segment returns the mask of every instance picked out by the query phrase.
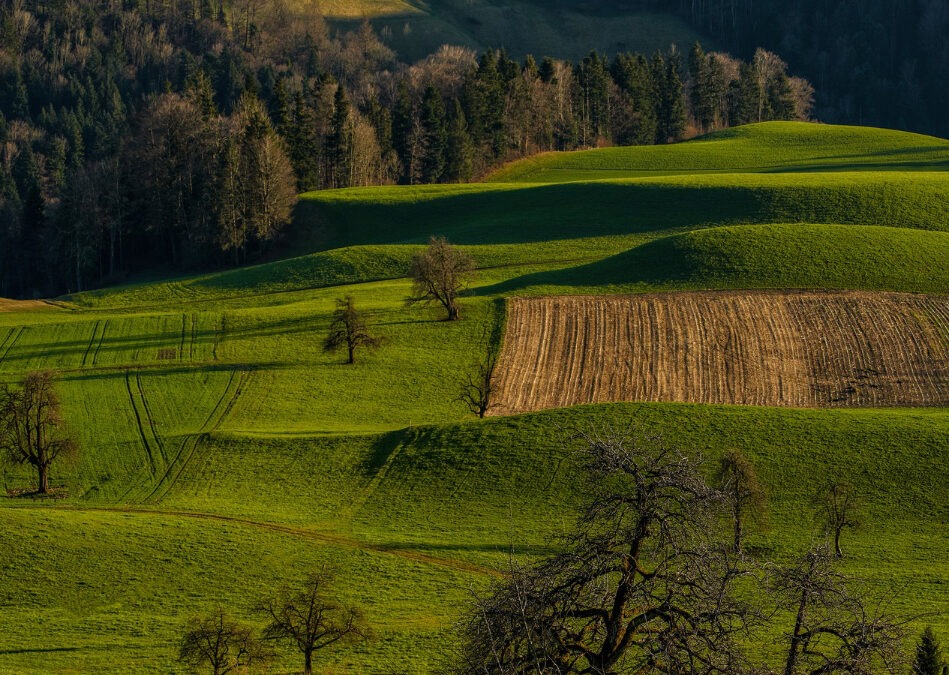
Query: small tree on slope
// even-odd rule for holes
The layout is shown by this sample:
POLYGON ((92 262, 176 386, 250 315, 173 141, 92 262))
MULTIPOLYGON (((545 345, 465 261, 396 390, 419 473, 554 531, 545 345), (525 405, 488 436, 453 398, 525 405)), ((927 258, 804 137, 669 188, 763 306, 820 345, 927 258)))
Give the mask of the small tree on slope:
POLYGON ((347 364, 355 364, 356 349, 362 347, 373 349, 377 348, 384 343, 384 338, 370 335, 366 321, 356 308, 352 296, 347 296, 337 300, 329 333, 324 341, 323 348, 325 352, 335 352, 344 346, 347 350, 348 356, 347 364))
POLYGON ((54 374, 50 371, 29 373, 22 381, 19 389, 13 389, 4 384, 0 389, 0 452, 5 459, 14 464, 30 464, 37 470, 37 492, 44 495, 49 492, 49 468, 56 459, 75 456, 77 449, 75 442, 63 434, 63 420, 60 401, 54 389, 54 374))
POLYGON ((423 252, 414 256, 409 273, 414 283, 414 294, 408 299, 408 303, 439 303, 447 312, 448 321, 460 318, 457 300, 459 295, 470 284, 475 264, 469 255, 451 245, 444 237, 431 237, 428 248, 423 252))

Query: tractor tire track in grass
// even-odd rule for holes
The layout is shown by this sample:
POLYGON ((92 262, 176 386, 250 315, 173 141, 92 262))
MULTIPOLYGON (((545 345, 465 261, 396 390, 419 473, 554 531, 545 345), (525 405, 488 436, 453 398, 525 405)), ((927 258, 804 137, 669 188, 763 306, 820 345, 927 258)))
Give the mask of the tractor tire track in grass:
POLYGON ((409 561, 492 577, 502 577, 502 573, 493 568, 456 559, 446 558, 397 547, 366 543, 344 536, 285 525, 223 515, 197 512, 128 507, 80 507, 66 506, 70 510, 172 517, 214 521, 265 530, 329 545, 394 556, 409 561))
POLYGON ((130 371, 126 370, 125 377, 126 387, 130 402, 136 421, 142 445, 147 457, 151 475, 154 476, 157 472, 156 462, 152 448, 146 433, 146 428, 142 418, 143 414, 140 410, 140 404, 136 400, 131 381, 131 375, 130 371))
POLYGON ((10 349, 19 337, 19 334, 23 331, 23 327, 15 327, 9 329, 0 343, 0 363, 1 365, 10 349))
POLYGON ((892 293, 779 291, 672 292, 631 296, 511 298, 504 347, 498 369, 496 415, 607 401, 652 401, 799 407, 949 406, 949 297, 892 293))
POLYGON ((86 367, 89 357, 92 352, 93 348, 97 341, 99 329, 101 324, 101 320, 97 320, 93 326, 92 334, 88 345, 83 355, 81 363, 81 367, 86 367))
POLYGON ((97 346, 93 355, 92 365, 97 365, 101 348, 103 344, 107 328, 108 328, 110 320, 107 320, 103 323, 97 346))
POLYGON ((159 502, 170 490, 178 480, 193 457, 198 445, 216 431, 230 413, 251 377, 251 372, 246 370, 232 370, 224 391, 213 409, 197 433, 187 435, 181 442, 178 453, 167 466, 163 474, 144 501, 149 504, 159 502))

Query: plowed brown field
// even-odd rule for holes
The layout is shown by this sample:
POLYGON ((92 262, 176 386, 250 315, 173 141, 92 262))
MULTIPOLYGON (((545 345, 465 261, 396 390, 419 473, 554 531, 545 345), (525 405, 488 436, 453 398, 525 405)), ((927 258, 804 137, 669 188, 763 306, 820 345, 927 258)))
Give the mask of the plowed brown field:
POLYGON ((659 401, 804 407, 949 405, 949 297, 887 293, 748 292, 685 292, 629 296, 559 297, 510 300, 503 352, 496 373, 495 415, 606 401, 659 401))

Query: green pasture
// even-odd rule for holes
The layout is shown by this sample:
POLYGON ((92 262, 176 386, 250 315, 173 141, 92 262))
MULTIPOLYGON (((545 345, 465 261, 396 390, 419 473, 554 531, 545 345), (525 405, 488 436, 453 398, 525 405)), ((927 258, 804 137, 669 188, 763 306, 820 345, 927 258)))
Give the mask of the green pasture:
MULTIPOLYGON (((631 426, 714 460, 728 449, 741 448, 753 459, 772 496, 771 530, 753 535, 753 548, 784 560, 817 538, 809 495, 827 475, 848 479, 865 495, 866 526, 845 536, 846 569, 877 591, 896 589, 893 610, 919 616, 912 629, 931 623, 949 641, 949 570, 947 564, 949 413, 946 409, 806 410, 667 404, 610 404, 478 421, 455 399, 460 375, 478 359, 509 295, 631 292, 702 288, 813 288, 949 293, 949 186, 938 140, 890 132, 795 125, 760 125, 709 140, 652 150, 674 174, 686 149, 716 142, 723 158, 743 156, 751 134, 795 171, 706 173, 545 184, 540 180, 475 185, 369 188, 305 194, 282 259, 241 269, 131 284, 74 295, 37 308, 5 303, 0 314, 0 382, 13 382, 38 367, 58 369, 65 416, 82 449, 77 462, 53 466, 54 500, 17 496, 33 479, 26 468, 0 468, 0 483, 11 495, 0 499, 0 672, 179 672, 174 647, 187 617, 223 605, 247 622, 261 623, 251 609, 263 596, 325 562, 338 567, 338 595, 364 608, 373 630, 372 640, 322 654, 318 665, 328 673, 431 672, 449 655, 452 622, 471 595, 515 558, 524 561, 554 549, 583 494, 569 437, 578 429, 631 426), (445 322, 438 307, 406 306, 408 262, 432 234, 445 235, 474 256, 478 273, 462 303, 462 321, 445 322), (350 293, 387 345, 350 366, 320 348, 336 299, 350 293), (804 151, 842 154, 849 142, 853 161, 826 172, 807 171, 804 151), (864 170, 900 142, 919 165, 864 170), (824 151, 814 135, 832 134, 824 151)), ((620 156, 618 148, 579 155, 593 173, 620 156)), ((282 650, 274 672, 299 670, 294 652, 282 650)))
POLYGON ((943 171, 949 168, 949 140, 899 131, 852 126, 811 124, 798 122, 766 122, 727 129, 672 146, 619 147, 563 153, 546 153, 512 163, 490 175, 489 182, 560 183, 570 181, 685 174, 750 172, 755 173, 778 173, 848 171, 943 171))

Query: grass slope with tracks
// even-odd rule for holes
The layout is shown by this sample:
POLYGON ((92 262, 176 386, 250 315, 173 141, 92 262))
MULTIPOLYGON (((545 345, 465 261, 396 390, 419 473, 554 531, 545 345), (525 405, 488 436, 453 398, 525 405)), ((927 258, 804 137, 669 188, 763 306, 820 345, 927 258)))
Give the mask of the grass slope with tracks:
MULTIPOLYGON (((807 486, 827 475, 846 477, 867 496, 867 526, 847 539, 847 570, 875 585, 901 588, 894 609, 928 615, 943 638, 949 638, 946 550, 948 412, 941 408, 816 410, 677 404, 603 404, 476 421, 454 400, 459 373, 478 356, 485 331, 501 319, 502 297, 526 295, 785 287, 949 293, 947 239, 949 228, 949 143, 895 132, 767 123, 668 148, 614 149, 529 160, 504 182, 461 186, 366 188, 304 195, 286 260, 232 271, 105 289, 45 303, 0 302, 0 380, 12 382, 36 367, 59 369, 66 416, 83 449, 76 466, 54 466, 53 483, 63 488, 64 499, 0 498, 0 672, 175 672, 176 640, 187 617, 224 605, 241 618, 260 623, 252 608, 266 594, 326 561, 339 567, 338 595, 365 608, 375 638, 321 655, 318 664, 328 672, 427 672, 439 666, 457 609, 514 555, 521 560, 547 552, 570 523, 577 495, 563 435, 589 424, 635 425, 713 458, 735 446, 752 456, 772 494, 772 530, 755 536, 754 545, 784 559, 815 537, 807 486), (431 234, 443 234, 473 254, 480 269, 457 322, 446 323, 435 309, 406 308, 405 265, 431 234), (351 293, 389 344, 350 367, 320 349, 336 297, 351 293), (554 183, 536 168, 540 162, 572 164, 554 183), (623 174, 600 175, 607 164, 623 174)), ((7 468, 0 480, 11 491, 30 485, 30 472, 7 468)), ((281 652, 279 673, 299 668, 293 652, 281 652)))

